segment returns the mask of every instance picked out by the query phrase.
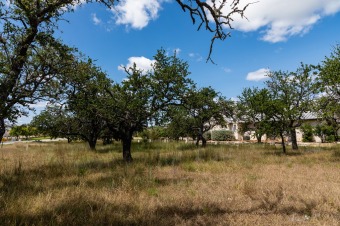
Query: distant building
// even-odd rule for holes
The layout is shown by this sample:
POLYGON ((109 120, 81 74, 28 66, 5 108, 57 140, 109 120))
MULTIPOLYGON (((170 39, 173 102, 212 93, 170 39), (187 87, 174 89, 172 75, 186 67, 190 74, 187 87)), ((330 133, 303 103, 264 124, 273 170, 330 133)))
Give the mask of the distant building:
MULTIPOLYGON (((239 120, 231 118, 225 118, 226 124, 225 126, 217 125, 212 129, 209 131, 220 130, 225 130, 232 131, 236 140, 241 141, 244 139, 245 135, 250 136, 250 141, 257 141, 255 136, 254 135, 254 131, 248 131, 244 133, 241 133, 240 129, 244 123, 244 121, 239 120)), ((323 122, 322 118, 315 113, 313 112, 310 112, 303 114, 302 118, 301 122, 302 121, 301 125, 308 124, 309 124, 313 127, 315 127, 323 122)), ((296 130, 297 140, 298 142, 302 142, 303 138, 303 134, 302 130, 298 127, 296 130)), ((320 143, 321 143, 321 138, 317 136, 314 136, 314 141, 320 143)), ((267 139, 266 135, 263 135, 261 141, 266 141, 267 139)), ((291 137, 287 137, 287 141, 289 141, 291 137)))
POLYGON ((245 122, 241 121, 231 118, 225 118, 226 124, 225 126, 217 125, 210 130, 210 131, 221 130, 225 130, 232 131, 236 140, 243 140, 243 134, 240 133, 240 129, 242 125, 245 122))

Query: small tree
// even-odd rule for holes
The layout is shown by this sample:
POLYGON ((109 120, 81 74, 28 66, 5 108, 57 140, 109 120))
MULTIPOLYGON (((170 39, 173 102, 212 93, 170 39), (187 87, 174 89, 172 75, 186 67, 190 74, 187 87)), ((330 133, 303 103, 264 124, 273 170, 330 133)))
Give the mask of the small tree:
POLYGON ((269 106, 270 95, 268 89, 249 88, 245 88, 240 96, 238 96, 239 101, 237 104, 237 115, 240 120, 244 121, 244 125, 241 129, 243 133, 249 131, 254 131, 254 133, 258 143, 261 143, 262 136, 266 133, 267 123, 267 118, 268 112, 265 112, 269 106))
POLYGON ((290 135, 292 144, 292 149, 298 149, 296 134, 296 128, 301 126, 302 119, 304 114, 313 110, 312 102, 315 98, 314 97, 317 90, 313 77, 316 73, 314 66, 301 64, 301 66, 294 72, 275 71, 268 74, 269 79, 266 83, 269 91, 272 96, 275 105, 272 109, 266 108, 272 112, 272 120, 275 121, 274 126, 278 126, 277 123, 281 123, 280 127, 281 132, 285 132, 290 135))
POLYGON ((333 127, 333 126, 326 124, 328 123, 322 122, 324 123, 319 124, 316 126, 314 131, 315 135, 319 136, 321 140, 322 143, 327 142, 332 142, 336 141, 336 137, 334 135, 336 132, 333 127))
POLYGON ((184 106, 187 110, 188 114, 191 118, 193 125, 197 132, 197 136, 196 145, 198 145, 201 139, 203 148, 206 144, 206 140, 203 134, 215 127, 217 125, 225 126, 225 118, 224 111, 229 102, 211 87, 205 87, 203 88, 190 90, 184 100, 184 106))
POLYGON ((106 121, 110 129, 117 139, 121 140, 123 145, 123 159, 127 162, 132 162, 131 147, 132 139, 134 133, 142 131, 149 125, 157 125, 162 123, 167 111, 171 105, 180 105, 180 96, 187 92, 188 87, 191 86, 192 81, 186 77, 189 75, 187 63, 177 58, 176 55, 172 56, 167 56, 164 50, 160 49, 154 57, 155 61, 151 71, 145 72, 137 69, 136 65, 130 68, 126 68, 127 78, 120 84, 115 84, 106 90, 108 94, 103 101, 100 110, 106 121))
MULTIPOLYGON (((320 90, 323 94, 321 98, 318 99, 317 106, 318 113, 327 124, 323 126, 325 130, 332 131, 332 135, 328 135, 328 137, 333 137, 337 142, 339 139, 338 132, 340 129, 340 45, 336 45, 333 50, 330 56, 325 58, 320 67, 320 72, 317 78, 317 83, 320 90), (333 127, 328 129, 325 127, 333 127)), ((320 131, 322 130, 320 127, 320 131)))

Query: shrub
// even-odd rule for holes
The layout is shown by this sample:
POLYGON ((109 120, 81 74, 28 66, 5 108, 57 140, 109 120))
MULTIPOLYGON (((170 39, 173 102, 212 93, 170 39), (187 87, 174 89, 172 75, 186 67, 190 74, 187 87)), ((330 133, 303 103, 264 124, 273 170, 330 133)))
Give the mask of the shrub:
POLYGON ((321 138, 322 142, 332 142, 336 141, 335 132, 336 134, 336 132, 333 127, 324 123, 321 124, 316 126, 315 130, 315 134, 321 138))
POLYGON ((235 140, 235 139, 234 135, 232 131, 224 130, 216 130, 211 132, 211 139, 215 141, 228 141, 235 140))
POLYGON ((303 133, 302 137, 302 141, 305 142, 313 142, 314 140, 313 133, 314 135, 313 127, 309 124, 304 124, 301 128, 303 133))
POLYGON ((207 131, 209 132, 205 132, 203 135, 203 137, 207 140, 211 140, 211 132, 207 131))
POLYGON ((336 137, 333 135, 329 135, 327 136, 326 137, 326 142, 335 142, 336 141, 336 137))
POLYGON ((249 141, 250 139, 250 135, 244 135, 243 138, 244 141, 249 141))

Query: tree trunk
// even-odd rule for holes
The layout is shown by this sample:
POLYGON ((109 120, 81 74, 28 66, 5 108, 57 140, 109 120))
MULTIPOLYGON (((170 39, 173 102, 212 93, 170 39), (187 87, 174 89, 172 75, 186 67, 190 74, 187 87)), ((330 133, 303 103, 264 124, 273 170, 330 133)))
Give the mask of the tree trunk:
POLYGON ((97 139, 92 138, 90 139, 89 139, 88 143, 90 147, 91 150, 95 150, 96 148, 97 139))
POLYGON ((128 136, 123 139, 122 138, 123 150, 123 160, 128 163, 133 161, 131 154, 131 150, 132 136, 128 136))
POLYGON ((296 132, 295 128, 291 128, 290 132, 291 134, 292 149, 294 150, 298 150, 298 146, 297 141, 296 132))
POLYGON ((256 134, 257 142, 257 143, 261 143, 262 141, 261 142, 262 135, 258 134, 256 134))
POLYGON ((6 131, 5 123, 3 118, 1 118, 0 121, 0 142, 1 144, 4 135, 6 131))
POLYGON ((196 144, 197 148, 199 145, 199 141, 202 140, 202 147, 205 147, 207 142, 205 138, 203 136, 203 128, 200 128, 198 131, 196 144))
POLYGON ((200 136, 197 136, 196 143, 197 148, 199 146, 200 136))
POLYGON ((284 137, 282 133, 280 133, 281 141, 283 152, 285 155, 286 153, 286 149, 285 144, 284 137))
POLYGON ((202 147, 206 147, 207 140, 206 142, 206 139, 202 136, 204 135, 201 136, 202 142, 202 147))

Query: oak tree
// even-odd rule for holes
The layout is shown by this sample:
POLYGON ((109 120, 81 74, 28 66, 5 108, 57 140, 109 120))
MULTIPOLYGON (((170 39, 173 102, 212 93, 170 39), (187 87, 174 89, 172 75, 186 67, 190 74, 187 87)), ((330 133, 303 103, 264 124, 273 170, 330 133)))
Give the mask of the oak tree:
POLYGON ((336 45, 333 50, 333 51, 329 57, 325 57, 325 60, 321 63, 320 68, 320 72, 317 78, 317 83, 320 90, 322 94, 317 103, 317 111, 322 118, 326 123, 325 127, 332 128, 332 135, 334 136, 335 140, 339 140, 339 136, 338 134, 340 127, 340 45, 336 45))
POLYGON ((292 149, 298 149, 296 134, 296 128, 301 125, 304 114, 313 110, 312 102, 315 98, 315 95, 317 91, 314 78, 317 72, 315 66, 302 64, 295 72, 275 71, 268 73, 269 80, 266 83, 268 89, 274 100, 271 107, 271 113, 270 115, 275 122, 281 125, 274 125, 291 136, 292 149))
POLYGON ((117 139, 121 140, 123 145, 123 159, 127 162, 132 162, 131 148, 131 144, 134 133, 141 131, 149 125, 157 125, 162 122, 169 106, 180 104, 180 97, 188 88, 193 83, 187 77, 189 74, 187 63, 174 56, 167 56, 166 52, 162 49, 154 56, 155 62, 152 66, 152 70, 146 72, 139 69, 135 65, 130 68, 125 68, 128 77, 120 84, 115 84, 109 89, 107 89, 108 95, 100 108, 110 129, 117 139))

